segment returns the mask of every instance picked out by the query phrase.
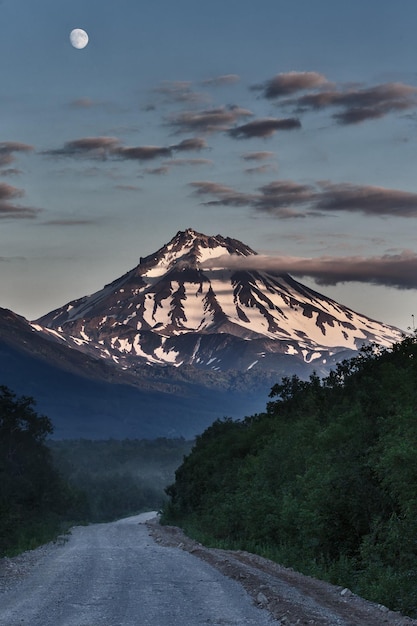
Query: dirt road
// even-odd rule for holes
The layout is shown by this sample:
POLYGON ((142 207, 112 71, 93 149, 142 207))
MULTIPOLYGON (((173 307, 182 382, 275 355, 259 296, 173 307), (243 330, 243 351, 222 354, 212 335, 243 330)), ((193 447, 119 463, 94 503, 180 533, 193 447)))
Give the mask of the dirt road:
POLYGON ((256 607, 241 585, 224 575, 207 563, 176 547, 164 547, 151 538, 145 522, 150 516, 146 514, 113 523, 73 528, 69 539, 14 560, 3 560, 1 567, 2 583, 0 591, 0 626, 156 626, 243 625, 264 626, 275 624, 268 612, 256 607))
POLYGON ((74 528, 68 539, 45 546, 12 559, 0 559, 0 626, 190 626, 211 625, 302 626, 417 626, 416 621, 360 598, 349 591, 305 576, 260 557, 243 552, 209 549, 188 538, 178 528, 160 526, 153 513, 132 517, 113 523, 74 528))

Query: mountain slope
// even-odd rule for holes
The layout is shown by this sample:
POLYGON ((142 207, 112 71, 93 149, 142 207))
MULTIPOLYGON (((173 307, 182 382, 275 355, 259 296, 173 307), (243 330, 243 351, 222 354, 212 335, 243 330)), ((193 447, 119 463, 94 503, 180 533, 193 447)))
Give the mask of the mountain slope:
POLYGON ((229 237, 204 235, 188 229, 177 233, 173 239, 154 254, 141 258, 138 266, 94 294, 72 302, 42 317, 32 325, 37 331, 78 350, 113 362, 126 369, 143 364, 191 365, 203 369, 226 370, 281 370, 284 363, 291 369, 301 369, 306 373, 314 367, 318 373, 325 374, 336 361, 351 355, 365 343, 374 341, 386 346, 402 337, 399 330, 363 316, 303 285, 286 274, 269 272, 228 269, 227 258, 248 257, 256 254, 249 246, 229 237), (207 267, 205 263, 221 257, 218 267, 207 267))
POLYGON ((95 358, 61 344, 38 332, 23 318, 5 309, 0 309, 0 384, 7 385, 19 395, 34 396, 39 412, 49 416, 54 426, 54 436, 58 438, 128 438, 184 437, 190 439, 203 430, 216 419, 225 415, 237 418, 261 410, 274 379, 253 380, 237 375, 219 380, 212 378, 193 376, 193 371, 179 371, 175 368, 158 366, 127 372, 119 369, 114 363, 95 358))

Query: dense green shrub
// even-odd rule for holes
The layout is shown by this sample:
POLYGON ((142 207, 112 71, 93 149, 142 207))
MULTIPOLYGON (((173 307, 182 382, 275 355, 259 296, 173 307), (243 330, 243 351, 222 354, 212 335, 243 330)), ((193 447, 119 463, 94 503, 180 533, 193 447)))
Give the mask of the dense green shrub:
POLYGON ((323 381, 313 374, 307 382, 293 376, 274 386, 265 412, 236 423, 229 420, 218 421, 199 437, 191 453, 177 471, 175 483, 167 489, 170 500, 164 511, 164 521, 176 523, 213 542, 259 551, 286 564, 350 587, 357 593, 417 616, 417 337, 412 335, 389 349, 368 345, 353 359, 343 362, 323 381))

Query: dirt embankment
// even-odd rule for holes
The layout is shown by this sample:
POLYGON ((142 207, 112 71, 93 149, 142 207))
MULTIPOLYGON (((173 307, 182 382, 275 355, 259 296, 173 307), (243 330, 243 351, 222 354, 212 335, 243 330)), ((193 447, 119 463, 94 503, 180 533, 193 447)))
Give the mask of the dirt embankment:
POLYGON ((181 529, 170 526, 161 526, 156 519, 146 523, 154 540, 161 545, 181 548, 208 562, 226 575, 240 582, 256 603, 267 609, 282 626, 312 625, 317 626, 417 626, 417 621, 392 611, 381 605, 370 602, 354 594, 350 590, 308 577, 263 558, 243 551, 231 551, 207 548, 186 536, 181 529))

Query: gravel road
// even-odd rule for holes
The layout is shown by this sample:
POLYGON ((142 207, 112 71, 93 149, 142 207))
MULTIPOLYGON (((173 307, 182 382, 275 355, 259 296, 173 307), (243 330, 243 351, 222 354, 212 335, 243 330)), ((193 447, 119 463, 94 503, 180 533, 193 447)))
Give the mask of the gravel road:
POLYGON ((112 523, 73 528, 68 540, 42 548, 19 560, 4 560, 0 569, 0 626, 147 626, 251 625, 262 626, 276 624, 268 612, 257 607, 239 583, 225 576, 212 566, 184 550, 160 545, 153 540, 145 523, 153 514, 145 514, 112 523))

